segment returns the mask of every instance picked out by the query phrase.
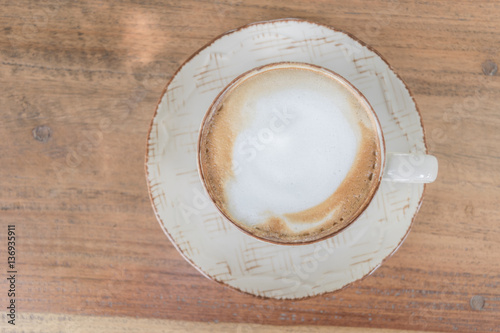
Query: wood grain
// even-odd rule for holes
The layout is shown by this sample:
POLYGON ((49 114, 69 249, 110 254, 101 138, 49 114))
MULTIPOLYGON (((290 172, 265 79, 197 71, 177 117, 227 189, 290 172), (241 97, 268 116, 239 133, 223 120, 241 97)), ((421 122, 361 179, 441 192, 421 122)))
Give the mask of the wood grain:
MULTIPOLYGON (((15 224, 18 235, 17 250, 18 329, 34 324, 23 316, 34 312, 45 318, 91 316, 143 318, 146 326, 151 320, 288 325, 370 327, 451 332, 500 332, 500 175, 500 150, 499 75, 484 69, 486 60, 499 64, 500 5, 496 2, 466 1, 299 1, 110 1, 22 1, 1 2, 0 18, 0 240, 0 307, 7 304, 5 225, 15 224), (411 88, 422 114, 430 152, 438 157, 441 167, 437 182, 427 187, 424 202, 409 237, 397 253, 369 277, 337 293, 299 301, 262 300, 232 291, 206 279, 180 257, 161 231, 150 206, 144 175, 144 156, 147 132, 156 103, 167 80, 184 60, 218 34, 249 22, 282 17, 299 17, 331 25, 355 35, 381 53, 411 88), (483 296, 484 306, 471 306, 472 296, 483 296)), ((11 329, 3 316, 0 328, 11 329)), ((108 323, 91 329, 104 332, 108 323)), ((72 331, 67 328, 56 326, 52 331, 72 331)))
MULTIPOLYGON (((142 332, 146 331, 151 333, 162 332, 188 332, 193 331, 198 333, 213 332, 224 333, 228 332, 249 333, 259 332, 262 333, 273 333, 283 331, 283 327, 268 325, 261 325, 245 323, 218 323, 210 322, 204 323, 184 321, 161 319, 122 317, 111 317, 36 313, 35 313, 21 314, 20 318, 23 322, 23 329, 32 332, 64 332, 68 331, 73 333, 94 332, 119 333, 124 332, 142 332)), ((360 329, 348 327, 314 326, 287 326, 285 332, 292 333, 304 332, 319 333, 327 332, 340 333, 358 333, 360 329)), ((425 331, 416 331, 370 328, 362 330, 367 333, 422 333, 425 331)), ((10 333, 18 332, 14 329, 6 329, 1 332, 10 333)))

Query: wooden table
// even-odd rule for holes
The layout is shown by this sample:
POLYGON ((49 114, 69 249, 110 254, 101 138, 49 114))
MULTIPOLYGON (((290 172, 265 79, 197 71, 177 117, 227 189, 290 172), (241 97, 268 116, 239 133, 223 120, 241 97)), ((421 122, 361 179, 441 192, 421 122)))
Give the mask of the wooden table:
POLYGON ((462 1, 294 1, 233 0, 213 1, 20 1, 2 1, 0 13, 0 299, 2 332, 159 332, 175 330, 230 332, 271 332, 286 326, 289 332, 386 332, 390 329, 456 332, 500 332, 500 82, 496 63, 500 62, 500 5, 496 2, 462 1), (296 301, 262 300, 230 290, 203 277, 179 255, 162 231, 150 206, 144 172, 144 158, 147 132, 153 112, 164 85, 181 63, 215 36, 249 22, 283 17, 301 17, 348 31, 379 51, 409 85, 421 110, 430 152, 439 158, 440 172, 437 182, 427 187, 423 204, 406 243, 371 276, 337 293, 296 301), (7 323, 8 290, 7 225, 16 225, 16 327, 7 323))

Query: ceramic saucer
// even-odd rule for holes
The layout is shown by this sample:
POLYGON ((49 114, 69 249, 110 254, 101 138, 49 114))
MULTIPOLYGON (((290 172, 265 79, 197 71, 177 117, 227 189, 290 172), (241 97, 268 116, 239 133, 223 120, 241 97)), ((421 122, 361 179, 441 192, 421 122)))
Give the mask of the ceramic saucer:
POLYGON ((196 160, 196 143, 202 118, 217 94, 237 76, 253 68, 270 63, 284 61, 312 63, 337 72, 358 88, 371 103, 381 122, 388 152, 426 153, 423 128, 418 110, 407 87, 378 53, 350 35, 327 26, 298 19, 283 19, 250 24, 223 34, 198 51, 179 68, 165 89, 154 116, 149 133, 146 157, 146 173, 151 200, 159 222, 166 234, 185 259, 207 277, 243 292, 258 296, 282 299, 297 299, 338 290, 372 272, 399 247, 409 231, 422 199, 425 185, 383 182, 371 203, 362 215, 344 231, 329 239, 309 245, 287 246, 265 243, 243 233, 229 222, 223 219, 204 193, 197 171, 196 160))

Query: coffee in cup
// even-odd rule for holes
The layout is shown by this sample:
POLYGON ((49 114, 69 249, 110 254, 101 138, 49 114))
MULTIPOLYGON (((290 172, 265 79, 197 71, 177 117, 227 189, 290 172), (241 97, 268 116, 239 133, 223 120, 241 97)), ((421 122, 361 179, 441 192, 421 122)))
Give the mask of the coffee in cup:
POLYGON ((206 190, 220 212, 230 221, 243 231, 262 240, 283 244, 301 244, 313 242, 336 234, 355 220, 367 206, 373 197, 381 181, 385 152, 381 128, 373 109, 360 92, 339 75, 321 67, 300 63, 277 63, 254 69, 238 77, 219 94, 203 119, 198 144, 198 165, 201 178, 206 190))

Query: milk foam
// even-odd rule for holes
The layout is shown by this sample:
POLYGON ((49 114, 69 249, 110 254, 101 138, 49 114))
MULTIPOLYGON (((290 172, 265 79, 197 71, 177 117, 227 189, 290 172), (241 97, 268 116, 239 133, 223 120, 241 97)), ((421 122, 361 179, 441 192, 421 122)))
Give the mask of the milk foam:
POLYGON ((207 189, 221 211, 240 227, 256 235, 272 240, 299 242, 310 237, 322 236, 345 227, 360 210, 377 188, 373 185, 381 176, 379 130, 367 106, 351 90, 328 74, 313 68, 298 68, 283 66, 254 73, 240 81, 230 88, 230 93, 222 96, 200 137, 200 166, 207 189))
POLYGON ((251 113, 251 119, 240 134, 236 137, 232 158, 235 176, 227 181, 227 208, 235 218, 249 225, 255 225, 263 222, 268 218, 302 211, 315 206, 326 200, 339 186, 352 166, 358 147, 358 129, 354 128, 342 110, 350 110, 350 102, 346 96, 333 89, 331 82, 311 78, 306 86, 303 81, 290 77, 285 84, 267 92, 263 92, 254 100, 245 105, 240 111, 251 113))

